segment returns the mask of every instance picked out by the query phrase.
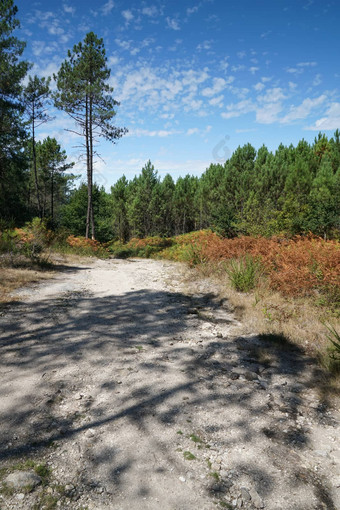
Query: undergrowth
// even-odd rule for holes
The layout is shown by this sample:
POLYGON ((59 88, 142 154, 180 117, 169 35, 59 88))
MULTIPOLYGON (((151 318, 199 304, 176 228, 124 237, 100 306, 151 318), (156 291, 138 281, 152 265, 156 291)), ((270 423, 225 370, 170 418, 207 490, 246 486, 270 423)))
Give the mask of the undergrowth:
POLYGON ((226 267, 226 272, 232 285, 235 290, 242 292, 249 292, 255 288, 261 275, 263 271, 261 262, 248 254, 243 257, 237 260, 233 259, 226 267))
MULTIPOLYGON (((35 219, 23 228, 0 231, 0 267, 29 267, 38 270, 49 269, 51 252, 105 258, 109 257, 124 258, 135 257, 165 259, 184 262, 191 267, 196 267, 206 276, 214 275, 228 287, 228 297, 235 291, 233 299, 240 309, 247 303, 247 314, 252 315, 260 333, 282 334, 291 340, 300 337, 307 346, 315 345, 314 351, 320 350, 323 365, 332 373, 340 373, 339 339, 331 328, 326 331, 321 322, 337 325, 340 314, 340 245, 339 241, 325 240, 312 235, 295 237, 290 239, 276 237, 270 238, 245 236, 227 239, 210 230, 197 231, 169 238, 157 236, 142 239, 134 238, 125 244, 116 240, 103 244, 96 241, 70 235, 66 232, 51 232, 43 221, 35 219)), ((16 284, 9 282, 12 289, 16 284)))

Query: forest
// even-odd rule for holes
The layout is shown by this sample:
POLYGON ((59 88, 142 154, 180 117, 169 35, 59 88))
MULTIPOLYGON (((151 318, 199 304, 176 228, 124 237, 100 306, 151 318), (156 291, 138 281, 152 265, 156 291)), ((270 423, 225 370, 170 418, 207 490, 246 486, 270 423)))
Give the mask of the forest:
POLYGON ((274 153, 264 145, 257 151, 250 143, 238 148, 224 164, 212 163, 200 177, 187 175, 174 180, 170 174, 161 177, 149 160, 135 178, 129 181, 124 175, 107 191, 93 182, 94 158, 97 140, 101 137, 114 142, 128 131, 111 124, 118 104, 112 97, 113 90, 106 84, 111 71, 107 67, 103 42, 93 33, 87 34, 85 40, 74 47, 54 78, 58 90, 51 91, 51 79, 28 76, 31 64, 23 59, 25 42, 18 40, 12 33, 19 25, 16 8, 11 0, 6 0, 1 6, 0 49, 0 210, 1 228, 22 226, 35 217, 43 218, 52 229, 62 229, 76 236, 91 236, 104 243, 116 238, 124 243, 133 237, 161 236, 168 237, 208 228, 226 237, 244 235, 269 237, 276 235, 290 237, 300 234, 312 233, 325 239, 338 239, 340 223, 340 133, 337 129, 332 138, 320 133, 311 145, 303 139, 295 146, 280 145, 274 153), (87 182, 77 183, 77 176, 71 173, 74 163, 68 161, 66 153, 55 138, 36 140, 40 125, 48 122, 53 124, 53 107, 66 112, 76 123, 80 135, 86 134, 81 144, 87 171, 87 182), (80 91, 79 84, 84 77, 81 73, 89 59, 96 64, 94 75, 86 76, 88 88, 80 91))

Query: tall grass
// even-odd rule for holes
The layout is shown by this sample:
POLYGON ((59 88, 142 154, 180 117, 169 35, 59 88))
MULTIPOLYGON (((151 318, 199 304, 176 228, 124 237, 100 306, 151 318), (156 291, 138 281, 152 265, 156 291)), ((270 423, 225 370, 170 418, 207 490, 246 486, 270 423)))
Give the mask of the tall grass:
POLYGON ((255 288, 261 275, 263 271, 261 262, 250 255, 246 255, 238 260, 232 259, 225 269, 227 273, 232 286, 236 290, 242 292, 248 292, 255 288))

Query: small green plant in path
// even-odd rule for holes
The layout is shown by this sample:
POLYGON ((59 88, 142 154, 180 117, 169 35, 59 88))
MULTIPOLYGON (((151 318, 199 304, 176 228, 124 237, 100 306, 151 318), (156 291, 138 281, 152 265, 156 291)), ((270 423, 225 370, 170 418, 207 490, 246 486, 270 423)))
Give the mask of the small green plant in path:
POLYGON ((198 436, 194 434, 192 434, 188 437, 194 442, 197 443, 201 443, 203 442, 201 438, 198 436))
POLYGON ((226 271, 230 280, 231 284, 235 290, 242 292, 247 292, 255 288, 260 277, 262 272, 262 267, 260 261, 249 255, 245 255, 244 257, 239 260, 232 260, 227 267, 226 271))
POLYGON ((189 451, 185 451, 184 453, 183 451, 184 458, 187 460, 195 460, 196 458, 196 456, 189 451))

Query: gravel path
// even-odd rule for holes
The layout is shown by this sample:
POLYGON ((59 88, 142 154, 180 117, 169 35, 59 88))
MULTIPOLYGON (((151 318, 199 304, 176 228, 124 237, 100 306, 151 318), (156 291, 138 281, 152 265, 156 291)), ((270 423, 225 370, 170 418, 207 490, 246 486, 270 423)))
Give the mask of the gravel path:
POLYGON ((19 303, 13 306, 1 317, 0 356, 0 453, 1 465, 0 478, 0 508, 46 509, 179 510, 230 508, 281 510, 340 510, 340 492, 339 412, 318 397, 319 374, 314 363, 295 347, 261 341, 255 336, 240 336, 241 326, 233 316, 215 283, 189 276, 184 266, 164 261, 140 260, 96 260, 70 269, 50 281, 18 294, 19 303), (14 476, 32 473, 34 465, 48 464, 50 475, 33 480, 29 489, 14 476), (33 462, 17 465, 27 459, 33 462))

